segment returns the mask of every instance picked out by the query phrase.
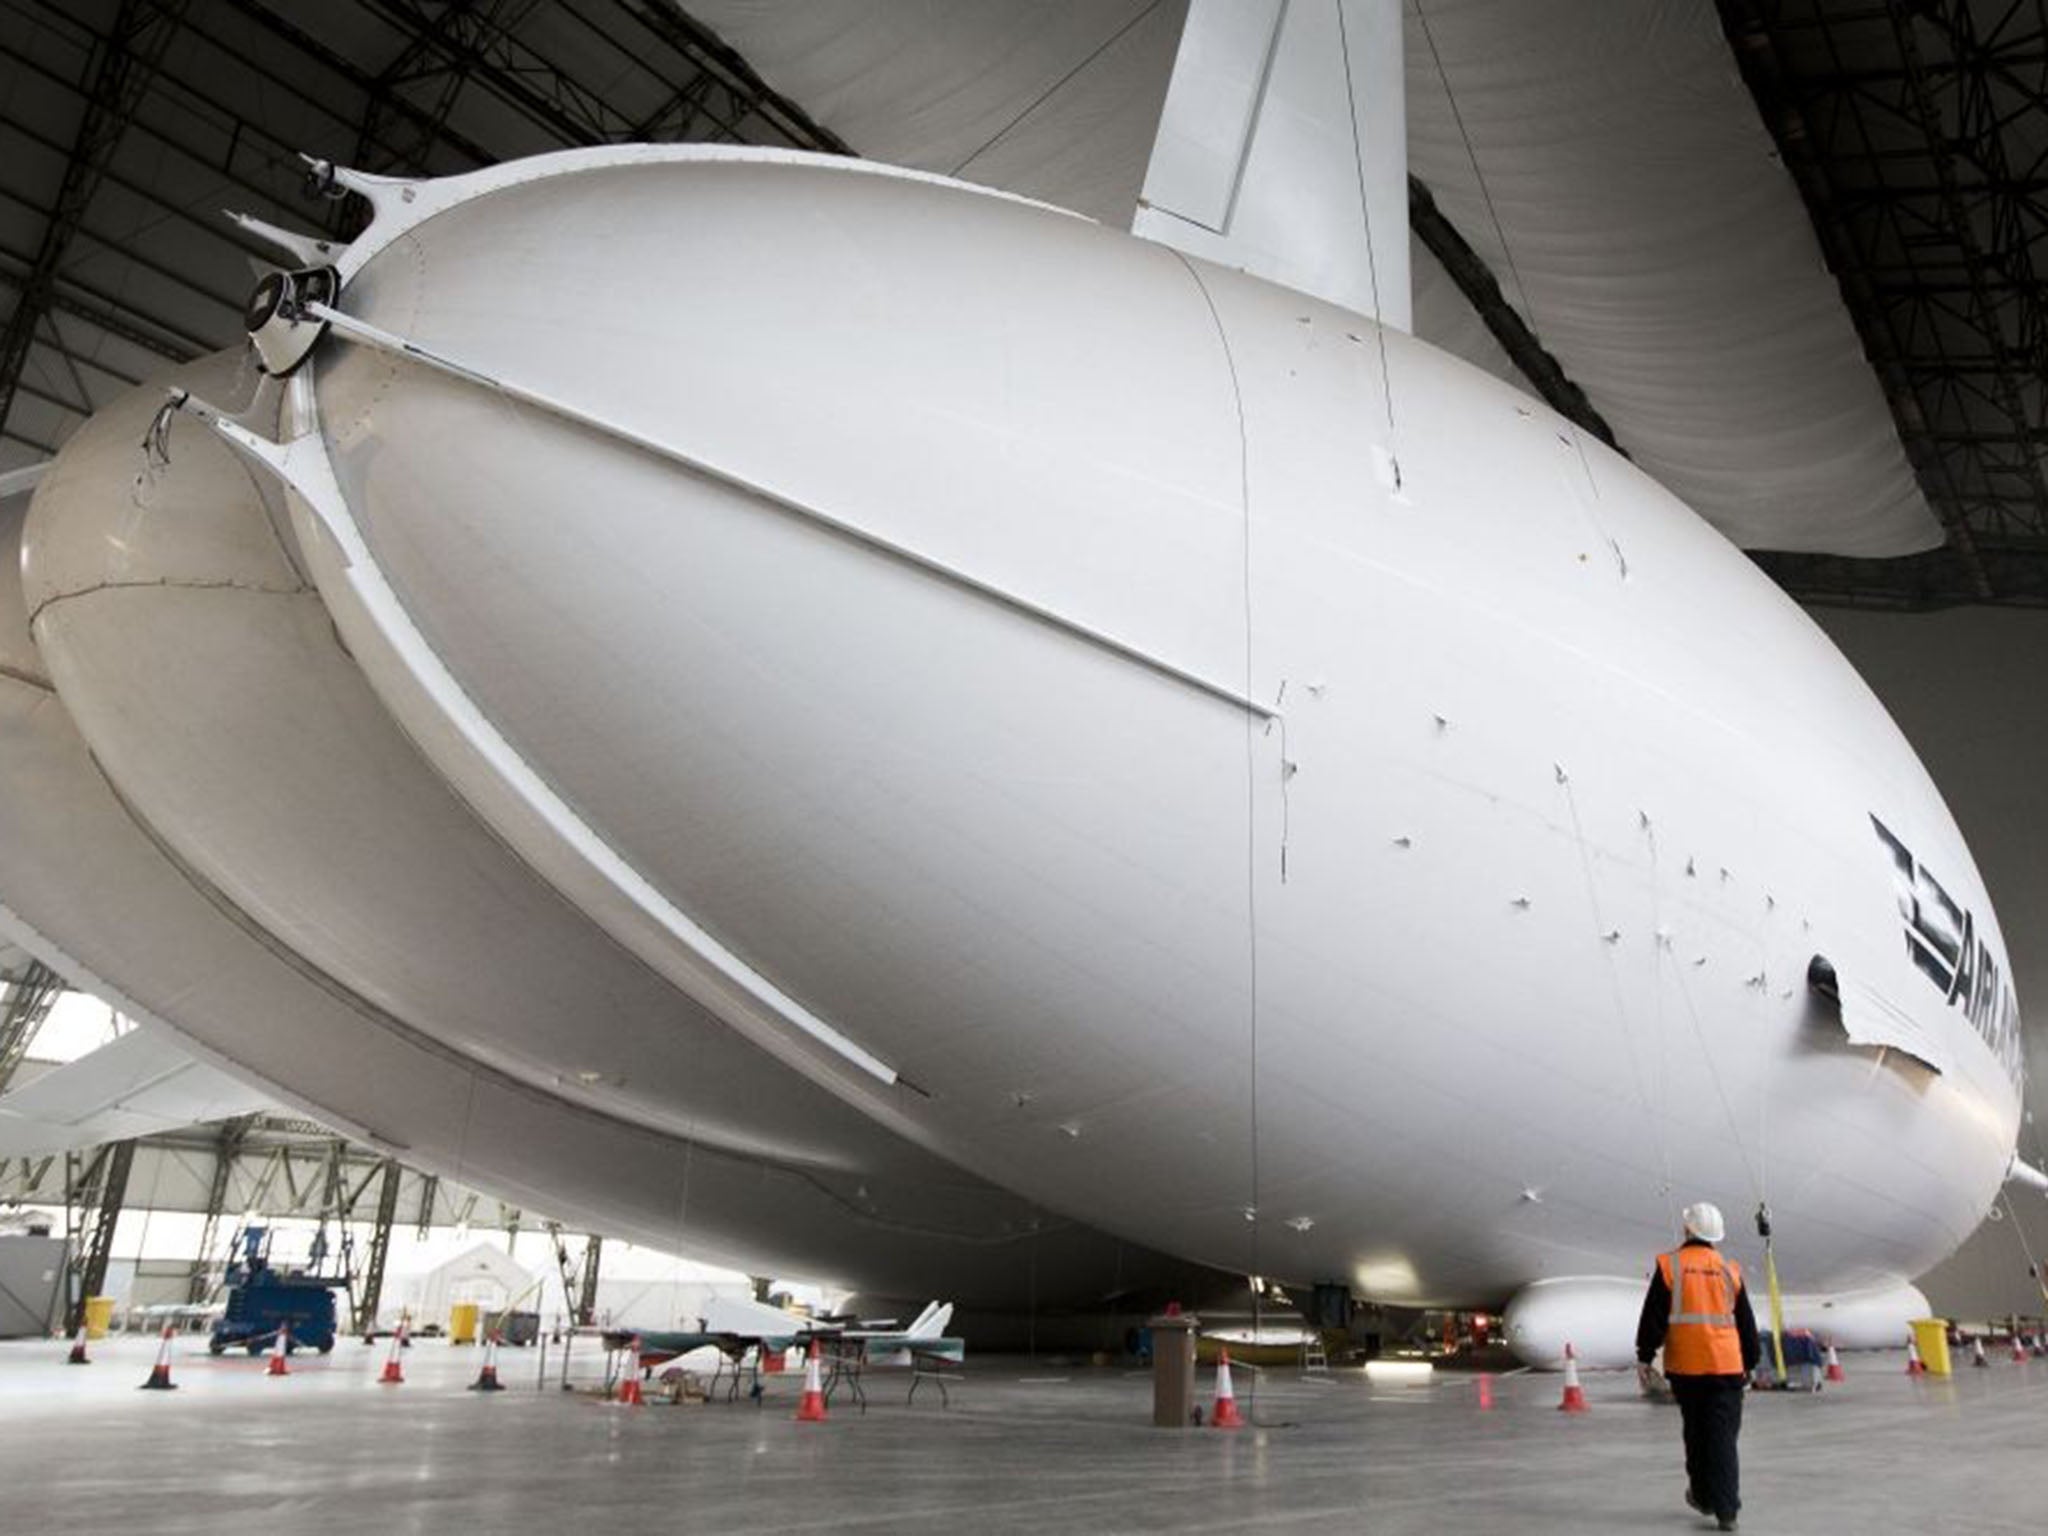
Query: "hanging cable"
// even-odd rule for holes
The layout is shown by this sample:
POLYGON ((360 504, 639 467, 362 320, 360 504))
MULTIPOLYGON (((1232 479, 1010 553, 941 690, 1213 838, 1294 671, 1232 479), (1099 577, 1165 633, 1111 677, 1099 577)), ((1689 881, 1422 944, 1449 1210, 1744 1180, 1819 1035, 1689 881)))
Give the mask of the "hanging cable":
POLYGON ((1363 149, 1358 127, 1358 112, 1349 48, 1344 5, 1336 5, 1340 37, 1340 52, 1346 86, 1350 125, 1354 148, 1354 163, 1374 311, 1375 331, 1389 437, 1388 448, 1396 493, 1401 490, 1401 475, 1395 441, 1396 424, 1386 340, 1386 326, 1380 291, 1375 247, 1372 235, 1370 201, 1366 191, 1363 149))
POLYGON ((1674 954, 1673 972, 1696 1041, 1749 1184, 1752 1197, 1763 1205, 1764 1188, 1749 1154, 1749 1149, 1706 1038, 1704 1029, 1686 984, 1683 972, 1676 964, 1674 951, 1665 943, 1663 951, 1674 954))
POLYGON ((2030 1277, 2040 1294, 2044 1309, 2048 1309, 2048 1275, 2043 1274, 2026 1234, 2017 1209, 2012 1203, 2009 1195, 2001 1191, 1997 1203, 2004 1206, 2006 1215, 2020 1243, 2030 1277))
POLYGON ((1508 267, 1526 321, 1532 331, 1538 331, 1535 315, 1485 177, 1479 166, 1474 145, 1451 85, 1422 1, 1414 0, 1415 13, 1448 103, 1485 207, 1508 267))
POLYGON ((1671 1165, 1667 1132, 1662 1115, 1651 1103, 1618 969, 1618 958, 1615 952, 1619 930, 1609 928, 1601 904, 1589 846, 1571 779, 1561 765, 1554 765, 1555 778, 1563 793, 1572 825, 1573 841, 1578 851, 1589 904, 1602 950, 1606 951, 1607 973, 1615 1010, 1615 1022, 1621 1034, 1638 1103, 1655 1141, 1666 1194, 1671 1188, 1671 1165))

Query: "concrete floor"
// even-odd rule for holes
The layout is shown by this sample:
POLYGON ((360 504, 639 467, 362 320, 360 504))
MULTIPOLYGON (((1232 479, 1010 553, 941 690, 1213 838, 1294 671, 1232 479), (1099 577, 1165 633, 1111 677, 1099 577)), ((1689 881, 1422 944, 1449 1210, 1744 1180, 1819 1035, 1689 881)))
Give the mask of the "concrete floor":
MULTIPOLYGON (((468 1394, 476 1352, 426 1340, 408 1352, 405 1386, 376 1386, 383 1351, 345 1342, 330 1359, 299 1357, 283 1381, 240 1356, 215 1360, 186 1340, 174 1365, 177 1393, 139 1393, 154 1341, 112 1339, 89 1369, 64 1366, 62 1344, 0 1344, 0 1531, 217 1533, 223 1530, 412 1532, 843 1531, 1015 1533, 1365 1529, 1378 1533, 1701 1530, 1681 1504, 1677 1412, 1636 1399, 1631 1379, 1589 1376, 1590 1414, 1559 1414, 1557 1377, 1493 1377, 1490 1410, 1472 1376, 1441 1374, 1427 1387, 1378 1386, 1352 1371, 1320 1384, 1274 1374, 1240 1400, 1264 1427, 1235 1432, 1149 1430, 1149 1383, 1124 1371, 973 1361, 951 1409, 903 1403, 904 1380, 876 1373, 865 1417, 838 1406, 823 1426, 791 1421, 799 1377, 774 1381, 766 1405, 621 1408, 534 1386, 532 1356, 508 1352, 503 1395, 468 1394)), ((1744 1440, 1746 1529, 1759 1532, 2034 1531, 2048 1505, 2048 1360, 1963 1372, 1955 1381, 1910 1381, 1893 1355, 1851 1357, 1849 1382, 1817 1397, 1752 1396, 1744 1440)))

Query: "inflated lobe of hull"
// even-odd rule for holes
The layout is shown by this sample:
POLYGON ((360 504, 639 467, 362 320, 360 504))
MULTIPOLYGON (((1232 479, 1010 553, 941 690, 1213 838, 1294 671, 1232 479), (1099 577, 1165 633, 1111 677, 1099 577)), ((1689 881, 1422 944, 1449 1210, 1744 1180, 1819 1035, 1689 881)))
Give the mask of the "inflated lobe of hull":
MULTIPOLYGON (((186 1038, 287 1101, 427 1168, 569 1222, 749 1268, 908 1296, 933 1288, 990 1310, 1088 1301, 1183 1270, 1052 1217, 908 1145, 730 1034, 565 907, 467 814, 418 758, 357 676, 254 483, 222 446, 189 422, 171 436, 169 461, 145 464, 139 441, 164 392, 150 387, 111 407, 73 438, 36 499, 27 565, 46 655, 28 635, 20 588, 11 591, 0 766, 11 788, 0 822, 8 920, 65 974, 186 1038), (90 725, 90 756, 66 708, 70 698, 90 725)), ((238 364, 198 364, 185 383, 232 393, 238 364)))
POLYGON ((1681 1191, 1742 1211, 1772 1193, 1801 1290, 1869 1290, 1918 1272, 1967 1236, 2003 1177, 2018 1101, 1995 1046, 1906 962, 1880 814, 1934 865, 1995 946, 1995 920, 1952 821, 1895 728, 1811 624, 1670 495, 1515 392, 1361 318, 1050 211, 925 178, 768 153, 635 149, 558 157, 435 187, 345 262, 347 317, 292 385, 287 413, 321 467, 291 504, 307 566, 371 685, 458 792, 557 889, 699 1000, 708 955, 772 1005, 720 1014, 955 1160, 1072 1216, 1215 1265, 1352 1284, 1387 1300, 1492 1300, 1538 1277, 1630 1274, 1668 1238, 1681 1191), (1814 1015, 1805 982, 1817 955, 1883 996, 1923 1055, 1873 1053, 1814 1015), (888 1094, 849 1081, 816 1023, 886 1067, 888 1094), (617 270, 662 272, 660 289, 603 280, 617 270), (675 359, 718 356, 716 383, 675 359))

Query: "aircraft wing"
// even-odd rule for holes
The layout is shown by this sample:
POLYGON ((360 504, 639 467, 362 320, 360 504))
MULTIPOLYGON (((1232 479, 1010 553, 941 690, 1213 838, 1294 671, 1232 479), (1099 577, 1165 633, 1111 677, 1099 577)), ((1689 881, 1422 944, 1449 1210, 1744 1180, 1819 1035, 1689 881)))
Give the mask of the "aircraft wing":
POLYGON ((937 1363, 960 1364, 964 1362, 965 1340, 959 1337, 928 1337, 905 1334, 876 1334, 862 1337, 859 1342, 865 1364, 877 1367, 903 1367, 919 1363, 937 1363))
POLYGON ((58 1152, 167 1131, 273 1107, 266 1095, 199 1061, 161 1032, 141 1025, 120 1038, 0 1096, 0 1156, 27 1156, 58 1152))

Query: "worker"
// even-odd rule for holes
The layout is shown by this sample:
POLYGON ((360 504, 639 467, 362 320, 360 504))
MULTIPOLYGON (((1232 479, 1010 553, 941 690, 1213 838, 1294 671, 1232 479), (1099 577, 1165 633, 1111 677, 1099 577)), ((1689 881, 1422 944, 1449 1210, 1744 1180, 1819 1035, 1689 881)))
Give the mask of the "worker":
POLYGON ((1664 1373, 1681 1411, 1687 1476, 1685 1502, 1695 1511, 1715 1518, 1721 1531, 1735 1530, 1740 1506, 1737 1444, 1745 1389, 1759 1358, 1756 1324, 1739 1266, 1717 1251, 1726 1229, 1720 1208, 1703 1201, 1682 1211, 1683 1242, 1677 1249, 1658 1255, 1637 1331, 1638 1377, 1648 1391, 1655 1383, 1651 1361, 1661 1345, 1664 1351, 1664 1373))

